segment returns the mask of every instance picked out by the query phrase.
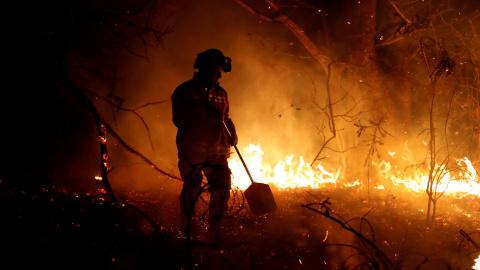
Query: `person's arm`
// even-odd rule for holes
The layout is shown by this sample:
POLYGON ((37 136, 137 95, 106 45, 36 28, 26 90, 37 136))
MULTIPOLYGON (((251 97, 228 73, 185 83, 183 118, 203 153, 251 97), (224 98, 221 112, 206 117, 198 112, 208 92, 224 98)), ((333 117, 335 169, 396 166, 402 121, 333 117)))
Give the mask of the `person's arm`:
POLYGON ((224 116, 224 122, 230 133, 229 141, 228 141, 231 146, 233 146, 237 145, 238 141, 238 138, 235 126, 233 122, 229 116, 228 111, 224 116))
POLYGON ((202 125, 205 127, 209 127, 219 125, 225 116, 222 111, 208 103, 192 86, 192 88, 188 87, 179 87, 172 96, 172 106, 173 122, 178 128, 191 126, 202 125))
POLYGON ((182 127, 191 125, 194 120, 196 113, 195 98, 193 94, 187 89, 180 87, 176 89, 171 98, 172 102, 172 106, 173 122, 178 129, 182 127))

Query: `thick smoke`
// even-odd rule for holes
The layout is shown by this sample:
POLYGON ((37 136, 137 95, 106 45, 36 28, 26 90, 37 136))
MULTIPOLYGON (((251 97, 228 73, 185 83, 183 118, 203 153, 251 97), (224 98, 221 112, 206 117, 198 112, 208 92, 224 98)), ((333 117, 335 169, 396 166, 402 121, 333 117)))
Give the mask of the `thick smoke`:
MULTIPOLYGON (((230 103, 230 115, 236 125, 239 136, 239 148, 259 143, 264 151, 264 159, 268 162, 274 163, 288 155, 302 155, 308 160, 312 160, 319 148, 319 138, 315 123, 318 112, 314 107, 312 102, 315 98, 324 102, 325 96, 321 82, 323 78, 318 71, 318 65, 314 59, 300 57, 308 55, 293 35, 282 25, 262 22, 257 17, 233 2, 227 1, 209 1, 212 3, 198 2, 175 2, 172 7, 179 9, 168 23, 174 25, 173 32, 165 34, 163 48, 149 49, 149 62, 137 57, 129 56, 117 65, 114 94, 126 99, 122 106, 129 108, 135 108, 144 104, 162 101, 167 102, 138 110, 139 114, 143 116, 150 133, 154 150, 149 141, 147 131, 140 119, 131 113, 123 112, 115 113, 115 120, 112 116, 110 105, 102 104, 101 99, 97 103, 111 124, 115 122, 120 136, 160 167, 178 175, 176 167, 175 127, 171 121, 171 108, 170 97, 176 87, 181 83, 192 78, 194 72, 193 63, 198 53, 210 48, 218 48, 227 56, 232 57, 232 72, 223 74, 220 84, 227 90, 230 103)), ((112 172, 112 181, 124 183, 125 187, 136 185, 145 188, 154 184, 158 177, 147 165, 131 165, 142 161, 117 153, 128 159, 122 161, 117 157, 114 142, 110 141, 112 167, 116 161, 122 173, 112 172)), ((104 89, 105 95, 110 89, 104 89)))

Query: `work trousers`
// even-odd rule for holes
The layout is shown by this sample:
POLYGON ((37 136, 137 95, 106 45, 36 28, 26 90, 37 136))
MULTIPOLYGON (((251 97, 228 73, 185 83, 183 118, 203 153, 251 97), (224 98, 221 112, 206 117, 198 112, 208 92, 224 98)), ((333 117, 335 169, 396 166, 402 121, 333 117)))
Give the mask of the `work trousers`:
POLYGON ((211 228, 215 228, 218 224, 221 218, 225 217, 228 207, 228 201, 230 196, 231 180, 231 172, 228 166, 227 156, 223 155, 213 155, 209 156, 204 153, 189 152, 187 153, 183 152, 178 154, 179 161, 178 165, 181 177, 184 182, 183 188, 180 197, 181 210, 183 215, 189 215, 193 214, 195 204, 202 191, 202 180, 204 176, 207 180, 207 186, 210 194, 209 213, 209 224, 211 228))

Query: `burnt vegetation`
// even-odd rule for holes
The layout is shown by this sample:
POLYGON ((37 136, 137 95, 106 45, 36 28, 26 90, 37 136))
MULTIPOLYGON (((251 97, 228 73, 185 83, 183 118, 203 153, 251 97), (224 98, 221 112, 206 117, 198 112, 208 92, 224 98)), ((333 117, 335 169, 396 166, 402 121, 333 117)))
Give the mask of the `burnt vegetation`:
POLYGON ((166 105, 167 100, 153 100, 139 106, 127 107, 125 98, 115 92, 115 85, 121 81, 114 72, 126 54, 149 61, 151 52, 161 48, 174 27, 163 22, 178 11, 174 1, 80 1, 54 1, 17 6, 11 10, 22 11, 9 33, 9 67, 7 79, 12 88, 3 91, 4 160, 0 172, 0 230, 6 251, 0 254, 0 263, 8 269, 20 269, 30 267, 54 269, 438 269, 469 269, 480 254, 480 245, 478 193, 443 201, 445 190, 439 186, 446 174, 468 175, 469 171, 455 159, 468 156, 479 172, 480 126, 480 7, 477 2, 423 1, 344 1, 341 7, 331 1, 251 1, 235 0, 236 8, 267 23, 282 24, 298 40, 299 48, 288 46, 261 47, 262 53, 309 60, 320 80, 307 102, 289 106, 298 113, 314 112, 317 143, 311 146, 314 156, 312 164, 328 160, 342 165, 344 179, 360 179, 360 187, 337 188, 334 184, 318 189, 303 188, 274 190, 279 211, 262 216, 252 215, 240 189, 233 189, 225 232, 210 242, 206 231, 208 200, 200 193, 189 210, 186 235, 181 229, 177 193, 168 191, 179 179, 172 170, 162 168, 118 132, 117 117, 130 113, 142 127, 142 140, 147 141, 151 149, 156 149, 150 123, 145 116, 143 109, 166 105), (396 144, 394 149, 403 148, 408 139, 417 153, 416 163, 398 164, 402 171, 414 171, 421 168, 429 172, 421 208, 417 199, 399 194, 392 186, 383 191, 374 188, 373 182, 379 181, 372 164, 389 154, 384 146, 393 140, 396 144), (107 137, 142 164, 148 165, 161 179, 162 189, 145 192, 125 192, 112 187, 109 177, 116 168, 110 165, 107 137), (333 25, 342 23, 353 27, 339 32, 333 25), (367 170, 354 170, 352 163, 367 170), (86 149, 95 155, 82 156, 86 149), (64 177, 72 169, 75 176, 64 177))

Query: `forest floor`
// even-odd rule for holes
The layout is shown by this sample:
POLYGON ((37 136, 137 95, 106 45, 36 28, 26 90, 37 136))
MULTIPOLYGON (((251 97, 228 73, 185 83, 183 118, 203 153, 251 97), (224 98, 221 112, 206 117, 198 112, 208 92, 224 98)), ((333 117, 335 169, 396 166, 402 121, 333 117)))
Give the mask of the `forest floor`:
POLYGON ((479 257, 480 231, 480 209, 478 197, 472 196, 456 199, 443 197, 438 200, 435 221, 428 226, 426 222, 426 196, 396 195, 384 190, 373 190, 369 192, 355 188, 290 189, 284 190, 273 189, 278 207, 278 211, 262 216, 254 216, 245 204, 241 209, 241 195, 231 211, 241 210, 226 221, 223 233, 213 241, 207 237, 207 222, 201 215, 206 207, 206 202, 200 202, 196 211, 201 214, 193 220, 191 241, 188 242, 182 229, 178 203, 178 192, 172 192, 167 189, 144 193, 131 192, 118 194, 119 202, 110 202, 106 194, 96 190, 71 193, 41 186, 31 187, 0 181, 0 212, 2 216, 0 226, 2 245, 5 249, 1 252, 0 263, 2 269, 44 268, 49 269, 423 269, 472 269, 475 258, 479 257), (317 202, 312 206, 316 211, 303 206, 317 202), (320 202, 329 209, 321 208, 320 202))

